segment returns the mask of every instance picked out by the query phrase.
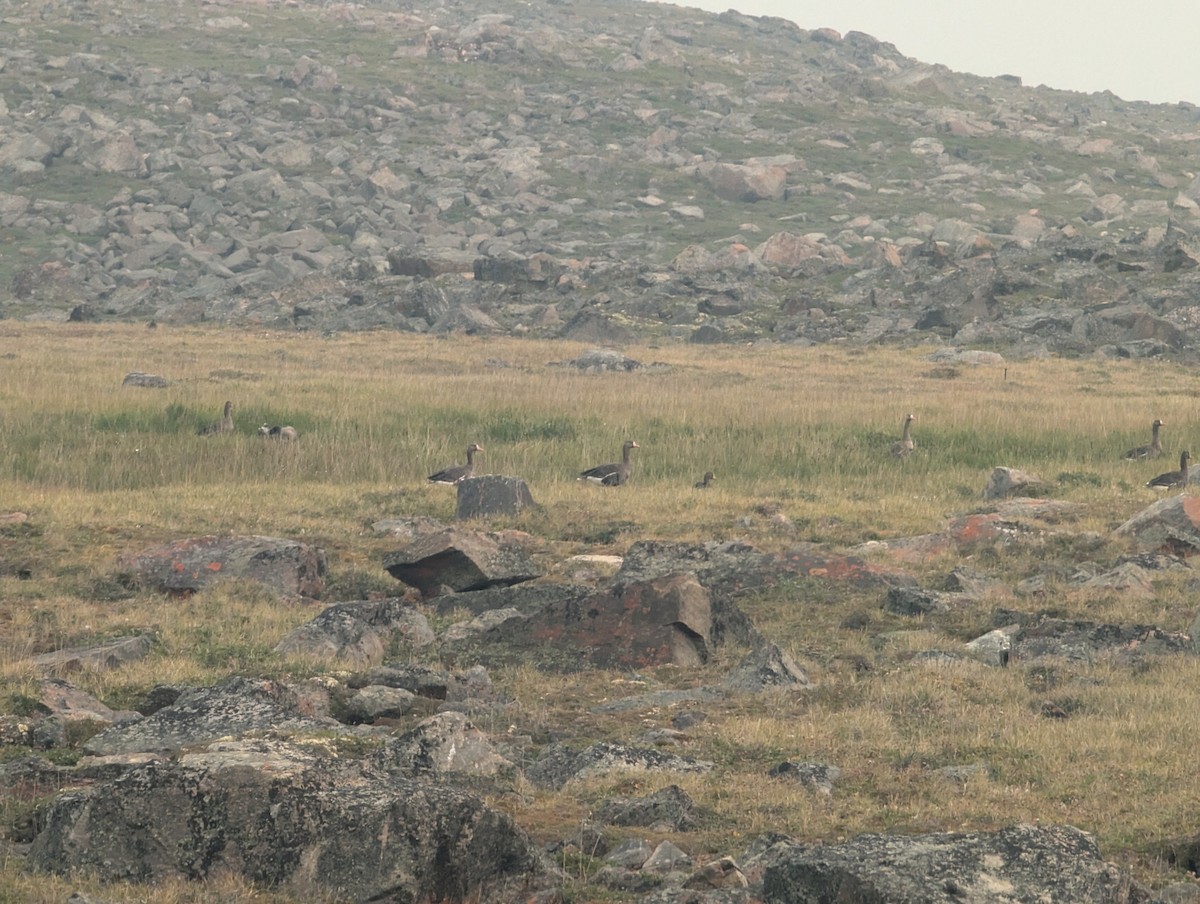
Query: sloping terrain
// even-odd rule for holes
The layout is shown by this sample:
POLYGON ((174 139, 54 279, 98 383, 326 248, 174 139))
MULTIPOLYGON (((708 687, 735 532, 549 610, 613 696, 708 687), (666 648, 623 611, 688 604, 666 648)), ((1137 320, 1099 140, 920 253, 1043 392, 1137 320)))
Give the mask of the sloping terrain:
POLYGON ((701 341, 765 338, 807 342, 896 339, 931 330, 965 344, 1020 344, 1070 353, 1112 344, 1120 355, 1189 349, 1200 189, 1188 159, 1200 138, 1197 109, 1021 86, 1016 78, 980 79, 907 58, 882 40, 731 13, 718 15, 637 0, 582 0, 545 4, 444 2, 414 9, 396 4, 94 4, 81 2, 1 3, 0 56, 0 300, 8 317, 206 321, 294 328, 496 332, 617 341, 664 334, 701 341))

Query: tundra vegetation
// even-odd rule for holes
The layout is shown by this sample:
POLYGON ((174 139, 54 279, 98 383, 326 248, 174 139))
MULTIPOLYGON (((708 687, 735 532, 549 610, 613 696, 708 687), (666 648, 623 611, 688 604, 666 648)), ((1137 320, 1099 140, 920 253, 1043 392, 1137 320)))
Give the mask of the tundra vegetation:
MULTIPOLYGON (((494 800, 539 841, 573 837, 597 801, 678 783, 709 816, 685 840, 696 855, 735 853, 754 835, 772 830, 810 841, 847 839, 869 831, 987 830, 1018 822, 1074 825, 1095 835, 1105 856, 1154 886, 1180 878, 1161 851, 1195 834, 1200 660, 1187 655, 1150 659, 1134 670, 1098 662, 1048 670, 1021 666, 916 667, 919 653, 955 648, 993 628, 997 608, 1188 632, 1196 613, 1190 583, 1173 570, 1155 579, 1153 595, 1135 597, 1081 591, 1066 579, 1083 560, 1108 563, 1129 550, 1112 529, 1159 497, 1143 485, 1163 464, 1122 460, 1156 416, 1166 421, 1167 461, 1195 439, 1195 377, 1167 361, 1041 359, 975 367, 930 363, 933 348, 663 346, 623 349, 648 366, 626 373, 586 373, 563 364, 587 349, 564 342, 459 338, 452 341, 388 333, 325 336, 122 326, 6 324, 0 325, 0 500, 29 519, 0 527, 0 713, 22 715, 32 702, 32 655, 149 629, 160 641, 153 656, 119 670, 73 675, 79 686, 120 710, 160 683, 211 684, 236 674, 297 679, 331 667, 273 653, 276 640, 320 611, 233 583, 178 600, 125 586, 115 577, 117 556, 184 536, 229 533, 299 538, 326 549, 330 568, 324 603, 404 592, 379 564, 397 543, 372 531, 373 522, 396 516, 454 517, 454 492, 424 479, 474 440, 488 449, 483 472, 523 476, 541 508, 486 526, 527 530, 547 572, 575 553, 621 553, 638 539, 747 540, 770 551, 808 540, 839 547, 936 531, 949 517, 981 508, 981 489, 994 465, 1009 465, 1041 474, 1047 495, 1083 504, 1078 518, 1012 543, 980 545, 966 562, 953 552, 908 567, 926 586, 938 586, 953 567, 968 564, 1002 579, 996 598, 927 623, 881 610, 881 592, 810 581, 781 586, 739 603, 764 634, 796 657, 816 686, 704 705, 709 718, 687 753, 718 765, 710 775, 606 775, 557 792, 499 794, 494 800), (765 778, 769 767, 796 755, 837 764, 844 776, 831 796, 765 778), (633 481, 615 490, 580 484, 580 468, 610 456, 627 437, 641 444, 633 481), (229 398, 239 414, 233 434, 204 438, 194 433, 229 398), (915 453, 899 462, 888 454, 906 411, 914 412, 915 453), (295 424, 301 440, 264 444, 255 433, 263 422, 295 424), (165 390, 121 385, 131 370, 164 375, 165 390), (1019 580, 1047 574, 1047 592, 1030 598, 1012 592, 1019 580), (935 769, 979 762, 989 768, 953 781, 935 769), (694 477, 710 468, 721 479, 700 493, 694 477), (1048 701, 1070 718, 1045 718, 1048 701)), ((551 675, 520 665, 491 676, 520 706, 485 731, 618 742, 669 715, 596 713, 596 704, 638 692, 703 684, 728 668, 737 651, 721 651, 697 673, 674 668, 551 675)), ((95 891, 129 901, 287 901, 231 879, 205 884, 95 891)), ((25 875, 14 852, 0 866, 0 901, 59 901, 88 880, 25 875)), ((11 842, 28 829, 39 800, 0 799, 0 832, 11 842)), ((583 858, 561 864, 578 880, 600 865, 583 858)), ((408 651, 414 662, 437 666, 436 652, 408 651)), ((67 763, 80 754, 70 746, 52 753, 67 763)), ((435 629, 449 623, 430 606, 435 629)), ((0 760, 29 754, 10 746, 0 760)))

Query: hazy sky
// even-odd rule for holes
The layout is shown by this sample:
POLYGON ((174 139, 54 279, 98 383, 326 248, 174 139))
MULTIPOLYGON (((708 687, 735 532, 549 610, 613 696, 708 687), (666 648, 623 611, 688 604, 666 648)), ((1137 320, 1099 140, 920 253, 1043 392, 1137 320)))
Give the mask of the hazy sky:
POLYGON ((1200 5, 1194 0, 1007 0, 988 3, 974 0, 705 0, 687 0, 678 4, 716 12, 732 9, 751 15, 772 15, 789 19, 806 29, 832 27, 843 34, 854 29, 895 45, 903 55, 980 76, 1019 75, 1025 85, 1091 92, 1109 90, 1127 100, 1173 103, 1182 100, 1200 104, 1200 53, 1194 45, 1200 33, 1200 5))

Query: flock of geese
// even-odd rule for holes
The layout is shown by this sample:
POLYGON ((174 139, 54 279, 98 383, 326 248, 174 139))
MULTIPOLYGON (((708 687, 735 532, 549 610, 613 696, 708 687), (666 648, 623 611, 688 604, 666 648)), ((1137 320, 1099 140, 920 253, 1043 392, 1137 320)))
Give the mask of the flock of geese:
MULTIPOLYGON (((605 486, 621 486, 629 481, 633 470, 631 455, 633 449, 640 448, 638 443, 628 439, 623 445, 621 461, 598 465, 583 471, 579 474, 578 480, 605 486)), ((466 463, 448 467, 429 475, 428 481, 436 484, 455 485, 475 475, 475 454, 485 451, 482 446, 473 442, 466 447, 466 463)), ((1184 488, 1188 485, 1190 454, 1185 449, 1181 452, 1179 468, 1158 475, 1147 482, 1146 487, 1162 489, 1184 488)), ((1159 431, 1166 423, 1156 418, 1151 425, 1151 442, 1131 449, 1124 454, 1126 460, 1156 459, 1163 454, 1159 431)), ((890 455, 897 459, 905 459, 915 451, 916 446, 911 434, 915 415, 907 412, 902 423, 901 438, 890 446, 890 455)), ((234 428, 232 401, 225 401, 222 418, 196 430, 199 435, 208 436, 231 432, 234 428)), ((299 432, 290 425, 269 425, 264 423, 257 432, 263 438, 289 442, 299 439, 299 432)), ((710 470, 693 486, 697 489, 710 488, 716 475, 710 470)))
MULTIPOLYGON (((1146 483, 1145 486, 1158 489, 1176 489, 1186 487, 1189 481, 1189 471, 1190 453, 1185 450, 1181 452, 1179 468, 1156 476, 1146 483)), ((1151 443, 1132 448, 1122 456, 1127 460, 1155 459, 1161 456, 1164 452, 1160 439, 1160 430, 1166 423, 1160 419, 1155 419, 1151 425, 1151 443)), ((915 448, 915 444, 911 436, 911 426, 916 417, 910 413, 903 419, 901 439, 891 445, 890 452, 893 457, 903 459, 912 454, 915 448)))
MULTIPOLYGON (((632 449, 640 448, 637 442, 628 439, 623 445, 621 461, 613 463, 598 465, 581 472, 579 480, 606 486, 619 486, 628 482, 633 470, 631 456, 632 449)), ((485 451, 482 446, 474 442, 466 447, 466 463, 445 468, 428 476, 428 481, 436 484, 455 485, 475 475, 475 454, 485 451)), ((202 436, 210 436, 234 432, 233 402, 225 401, 221 419, 200 427, 196 432, 202 436)), ((260 437, 288 442, 298 440, 299 432, 290 425, 269 425, 264 423, 257 431, 260 437)), ((708 488, 714 479, 714 473, 709 470, 695 486, 699 488, 708 488)))

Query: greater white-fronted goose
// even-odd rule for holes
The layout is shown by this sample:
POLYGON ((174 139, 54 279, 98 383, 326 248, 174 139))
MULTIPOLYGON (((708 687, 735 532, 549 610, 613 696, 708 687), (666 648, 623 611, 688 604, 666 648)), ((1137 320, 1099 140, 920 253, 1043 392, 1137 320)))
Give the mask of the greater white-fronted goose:
POLYGON ((1160 442, 1160 428, 1165 425, 1161 419, 1157 419, 1152 422, 1152 438, 1149 444, 1136 447, 1126 452, 1124 458, 1128 460, 1150 459, 1159 457, 1163 452, 1160 442))
POLYGON ((705 472, 701 481, 694 484, 694 488, 709 488, 715 478, 714 472, 710 470, 705 472))
POLYGON ((288 442, 293 441, 298 439, 298 431, 290 425, 284 426, 277 425, 271 426, 264 424, 257 430, 260 437, 288 442))
POLYGON ((579 479, 605 486, 617 486, 625 484, 630 478, 632 472, 631 455, 632 449, 641 447, 635 441, 629 440, 624 443, 621 463, 599 465, 581 472, 579 479))
POLYGON ((890 446, 890 454, 896 458, 904 458, 911 454, 915 449, 915 445, 911 437, 911 425, 916 417, 911 413, 907 413, 904 419, 901 439, 890 446))
POLYGON ((1147 487, 1166 489, 1186 487, 1189 477, 1189 465, 1190 455, 1186 450, 1181 453, 1180 460, 1180 468, 1175 471, 1166 472, 1155 477, 1146 484, 1147 487))
POLYGON ((221 433, 231 432, 235 429, 232 414, 232 402, 227 400, 224 404, 223 415, 221 419, 206 425, 197 430, 198 435, 211 435, 221 433))
POLYGON ((466 450, 466 464, 447 468, 433 474, 428 477, 429 482, 447 485, 454 485, 472 476, 474 471, 474 457, 476 453, 484 451, 483 447, 475 443, 471 443, 466 450))

